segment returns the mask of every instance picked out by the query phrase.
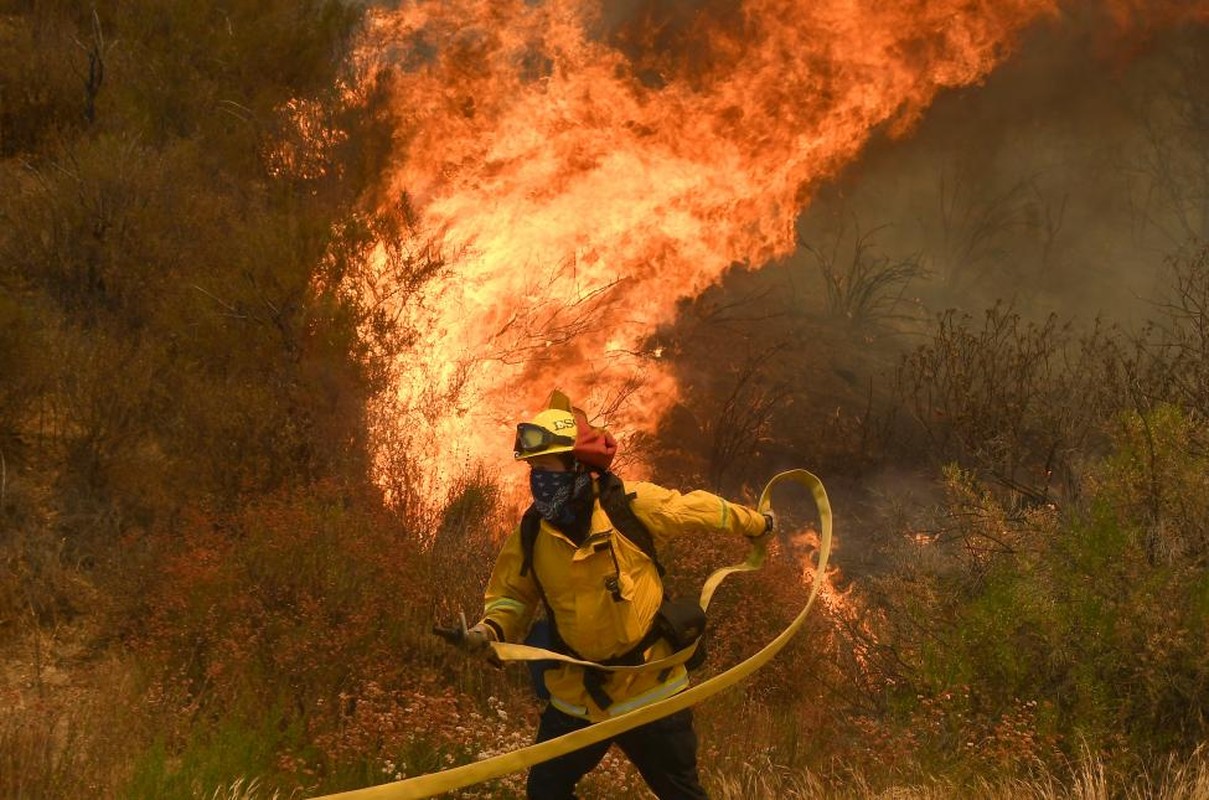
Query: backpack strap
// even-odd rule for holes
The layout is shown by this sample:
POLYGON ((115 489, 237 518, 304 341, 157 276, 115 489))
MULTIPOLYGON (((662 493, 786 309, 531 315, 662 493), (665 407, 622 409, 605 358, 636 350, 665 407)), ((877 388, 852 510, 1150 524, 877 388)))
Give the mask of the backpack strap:
POLYGON ((550 645, 548 649, 578 658, 582 657, 565 643, 559 633, 553 612, 537 572, 533 565, 533 558, 536 540, 540 532, 541 517, 533 505, 523 515, 521 521, 522 563, 519 574, 523 577, 530 574, 537 589, 545 611, 545 615, 549 625, 550 645))
MULTIPOLYGON (((523 514, 520 525, 522 549, 522 563, 519 575, 526 576, 532 569, 535 544, 540 528, 540 515, 532 504, 523 514)), ((538 584, 540 592, 540 583, 537 579, 536 573, 534 571, 534 581, 538 584)), ((545 599, 543 590, 541 598, 545 599)))
POLYGON ((640 548, 654 563, 661 579, 665 576, 666 572, 658 557, 653 537, 647 527, 632 509, 632 502, 637 493, 626 493, 623 481, 613 473, 606 471, 600 474, 598 481, 600 504, 612 524, 628 539, 640 548))
POLYGON ((566 649, 558 633, 552 610, 549 602, 536 570, 533 565, 533 559, 536 540, 540 532, 540 516, 535 506, 531 506, 523 515, 521 521, 522 563, 519 574, 523 577, 530 574, 541 598, 550 627, 552 643, 551 649, 561 651, 566 649))

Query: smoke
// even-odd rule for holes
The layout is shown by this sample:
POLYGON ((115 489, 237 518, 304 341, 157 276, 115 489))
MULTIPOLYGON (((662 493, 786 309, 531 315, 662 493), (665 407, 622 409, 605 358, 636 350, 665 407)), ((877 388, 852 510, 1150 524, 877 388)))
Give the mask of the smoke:
POLYGON ((1209 91, 1199 77, 1209 52, 1209 34, 1197 25, 1147 35, 1145 49, 1106 50, 1122 30, 1084 22, 1035 30, 1016 55, 979 86, 942 94, 907 140, 878 140, 834 182, 822 188, 798 222, 804 242, 828 242, 840 225, 878 231, 875 242, 883 251, 899 255, 918 254, 931 277, 913 288, 933 311, 952 306, 974 310, 1004 299, 1035 318, 1055 311, 1066 316, 1136 320, 1153 297, 1165 257, 1209 232, 1209 125, 1209 91))
POLYGON ((647 88, 657 90, 674 81, 687 81, 699 89, 707 88, 709 74, 734 71, 736 59, 747 57, 748 51, 756 42, 755 25, 740 2, 711 0, 626 0, 622 2, 605 4, 595 34, 597 38, 625 55, 636 78, 647 88))

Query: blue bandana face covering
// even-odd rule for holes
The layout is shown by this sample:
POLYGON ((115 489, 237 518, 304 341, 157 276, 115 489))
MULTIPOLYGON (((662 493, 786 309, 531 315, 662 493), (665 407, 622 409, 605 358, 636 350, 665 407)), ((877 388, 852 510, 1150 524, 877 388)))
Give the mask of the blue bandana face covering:
POLYGON ((579 498, 591 486, 591 474, 584 472, 558 472, 534 469, 530 473, 530 486, 535 508, 542 517, 556 526, 565 527, 574 525, 577 520, 577 510, 581 503, 571 503, 573 498, 579 498))

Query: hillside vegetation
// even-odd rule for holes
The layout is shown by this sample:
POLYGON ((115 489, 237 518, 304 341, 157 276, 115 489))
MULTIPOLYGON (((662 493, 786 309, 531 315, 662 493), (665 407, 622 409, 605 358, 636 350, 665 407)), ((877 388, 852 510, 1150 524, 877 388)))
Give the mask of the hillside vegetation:
MULTIPOLYGON (((380 783, 515 748, 531 740, 537 709, 525 673, 464 662, 428 633, 432 623, 477 608, 499 534, 512 523, 490 475, 464 474, 447 502, 416 502, 410 455, 390 450, 390 419, 376 401, 405 362, 411 334, 370 296, 353 295, 375 242, 408 240, 407 198, 382 203, 376 176, 405 137, 373 80, 347 91, 361 4, 322 0, 82 4, 57 1, 5 3, 0 26, 0 518, 0 796, 16 798, 295 798, 380 783), (376 445, 388 448, 391 492, 373 478, 376 445)), ((751 681, 698 709, 707 785, 717 798, 898 797, 1209 797, 1209 315, 1209 247, 1195 238, 1152 266, 1164 289, 1140 326, 1031 315, 1007 302, 937 314, 903 301, 922 265, 858 249, 850 265, 825 254, 738 276, 682 308, 667 350, 692 387, 648 450, 660 481, 744 494, 779 467, 807 466, 834 489, 841 572, 801 635, 751 681), (736 294, 759 321, 733 313, 736 294)), ((707 675, 754 652, 790 621, 805 598, 809 542, 784 536, 764 571, 732 580, 717 599, 707 675)), ((665 558, 686 585, 741 554, 736 542, 698 542, 665 558)), ((585 798, 642 796, 634 771, 613 756, 586 781, 585 798)), ((403 298, 441 263, 400 256, 391 264, 403 298)), ((520 797, 517 775, 460 796, 520 797)), ((784 518, 808 528, 809 512, 789 508, 784 518)))

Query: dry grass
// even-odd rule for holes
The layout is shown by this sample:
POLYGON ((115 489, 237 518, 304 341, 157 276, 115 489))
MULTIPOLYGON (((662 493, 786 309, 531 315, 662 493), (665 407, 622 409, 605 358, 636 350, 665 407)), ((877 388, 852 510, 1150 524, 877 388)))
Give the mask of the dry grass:
POLYGON ((1128 780, 1113 777, 1097 757, 1089 756, 1073 765, 1067 775, 1044 773, 1029 778, 977 779, 962 784, 942 779, 908 785, 875 786, 863 776, 827 776, 810 772, 792 772, 765 760, 746 763, 737 772, 711 774, 714 800, 837 800, 963 800, 970 797, 986 800, 1209 800, 1209 752, 1203 747, 1186 760, 1172 759, 1154 769, 1128 780))
MULTIPOLYGON (((55 800, 71 796, 113 797, 113 787, 128 780, 130 767, 146 732, 146 721, 138 711, 138 692, 128 666, 112 659, 92 663, 71 678, 59 680, 62 670, 55 672, 56 682, 40 686, 7 679, 0 693, 0 797, 28 800, 55 800)), ((23 653, 16 647, 9 654, 19 657, 23 653)))
MULTIPOLYGON (((714 800, 966 800, 973 797, 982 800, 1206 800, 1209 796, 1209 758, 1200 752, 1186 762, 1171 761, 1154 775, 1142 776, 1124 784, 1108 775, 1103 765, 1094 758, 1083 761, 1066 776, 1042 775, 1027 779, 977 779, 961 785, 942 779, 911 785, 889 785, 879 788, 861 776, 826 776, 806 771, 791 771, 764 758, 744 763, 736 772, 705 768, 704 781, 714 800)), ((654 797, 615 749, 606 757, 606 761, 580 784, 578 794, 585 800, 607 800, 654 797)), ((293 800, 276 792, 262 790, 257 780, 239 779, 204 796, 204 800, 293 800)), ((499 799, 523 797, 523 779, 466 789, 455 796, 499 799)))
POLYGON ((247 780, 240 778, 233 781, 228 785, 217 788, 211 794, 207 796, 205 800, 288 800, 296 795, 283 796, 279 791, 265 792, 257 779, 247 780))

